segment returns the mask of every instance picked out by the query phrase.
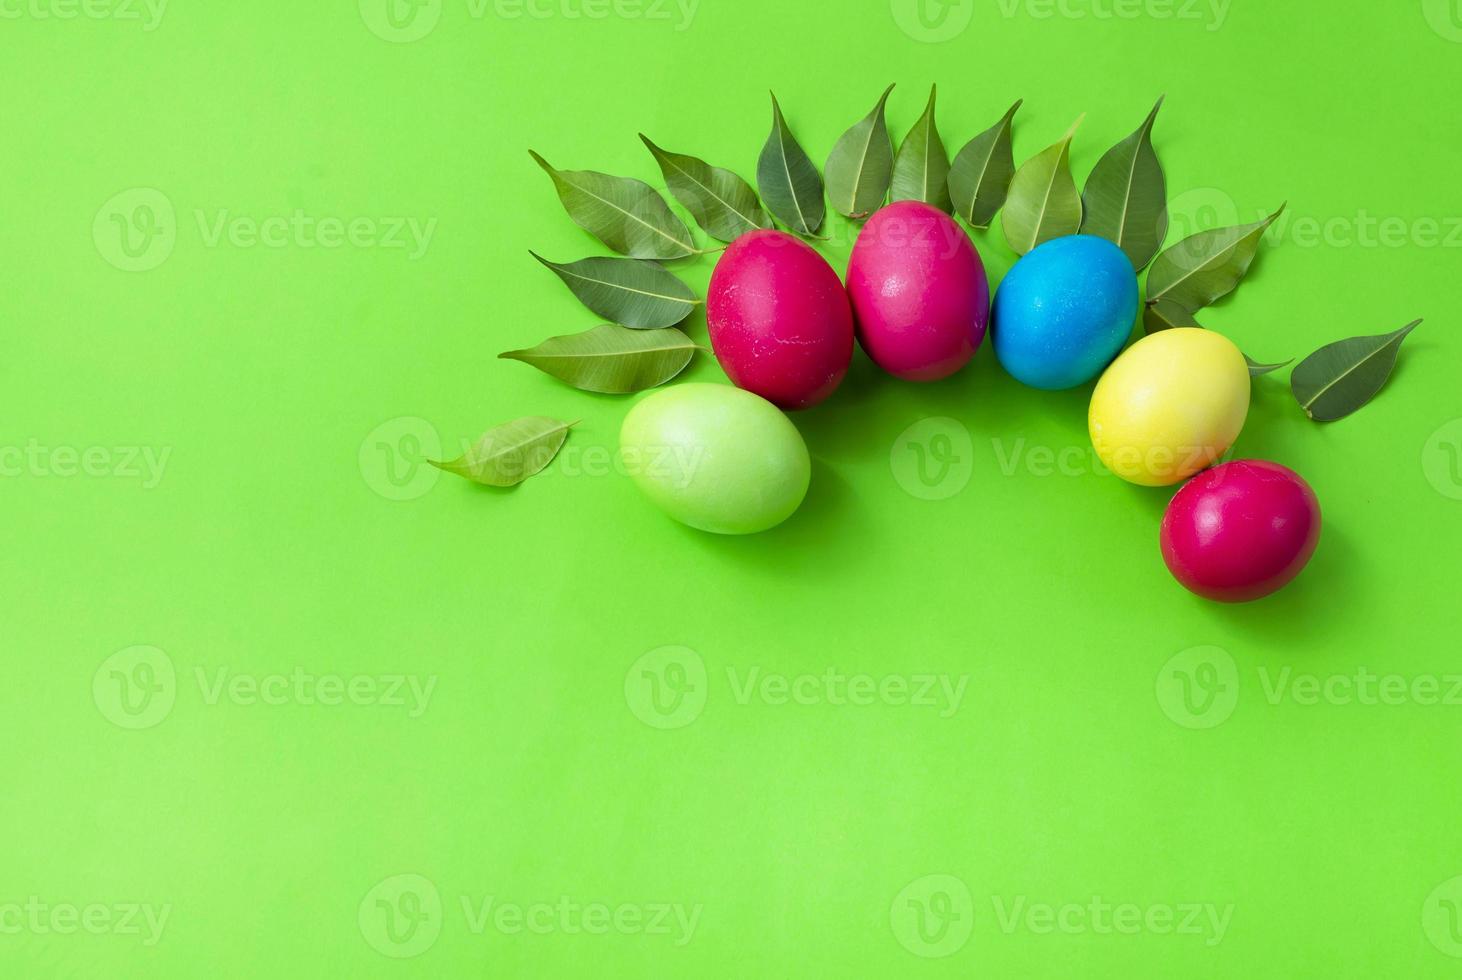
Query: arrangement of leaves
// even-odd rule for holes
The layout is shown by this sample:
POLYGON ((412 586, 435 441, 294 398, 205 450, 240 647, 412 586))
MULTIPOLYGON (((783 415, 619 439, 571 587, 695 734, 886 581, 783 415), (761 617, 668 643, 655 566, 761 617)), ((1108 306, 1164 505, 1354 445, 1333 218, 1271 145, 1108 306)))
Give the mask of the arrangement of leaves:
POLYGON ((696 157, 669 152, 657 146, 643 134, 639 134, 641 139, 657 161, 671 193, 692 215, 700 226, 712 237, 728 243, 744 233, 771 226, 771 222, 759 204, 756 194, 746 182, 730 171, 713 167, 696 157))
MULTIPOLYGON (((1079 233, 1104 237, 1120 247, 1139 274, 1147 270, 1142 317, 1145 331, 1201 327, 1196 315, 1234 292, 1250 272, 1265 237, 1286 207, 1250 224, 1202 230, 1162 250, 1169 228, 1166 176, 1152 137, 1163 100, 1159 98, 1137 129, 1101 155, 1079 192, 1072 172, 1071 149, 1080 118, 1063 137, 1016 168, 1012 124, 1023 101, 1013 102, 998 121, 965 143, 951 160, 935 121, 937 90, 932 85, 924 109, 895 150, 885 113, 894 85, 888 85, 870 112, 838 137, 821 173, 793 133, 773 93, 771 130, 756 161, 755 187, 734 172, 639 137, 657 164, 668 193, 709 238, 728 244, 748 232, 780 226, 817 242, 829 205, 850 222, 861 221, 889 201, 917 200, 951 213, 976 230, 987 230, 999 215, 1007 246, 1019 257, 1051 239, 1079 233)), ((532 149, 530 155, 549 177, 564 209, 576 224, 616 254, 558 263, 531 252, 590 311, 609 322, 499 355, 525 363, 582 391, 626 395, 667 383, 682 373, 703 347, 678 327, 703 303, 664 263, 715 252, 698 246, 690 227, 655 188, 640 180, 587 170, 558 170, 532 149)), ((1393 372, 1401 344, 1420 320, 1391 333, 1351 338, 1326 345, 1301 361, 1290 374, 1291 393, 1307 416, 1319 422, 1342 418, 1373 399, 1393 372)), ((510 487, 547 466, 567 438, 572 424, 536 416, 498 425, 458 459, 434 464, 480 483, 510 487)), ((1272 374, 1292 363, 1246 359, 1252 377, 1272 374)))
POLYGON ((591 257, 569 264, 557 264, 530 252, 537 260, 556 274, 588 309, 614 322, 630 328, 651 329, 673 326, 687 318, 698 303, 694 293, 681 281, 657 263, 629 258, 591 257))
POLYGON ((1332 421, 1344 417, 1370 401, 1381 389, 1394 369, 1401 343, 1422 320, 1418 319, 1392 333, 1347 339, 1322 347, 1296 366, 1291 376, 1291 386, 1294 396, 1309 417, 1318 421, 1332 421))
POLYGON ((615 252, 637 258, 664 259, 682 258, 698 252, 688 228, 669 208, 662 197, 649 185, 639 180, 617 177, 593 171, 559 171, 530 149, 531 156, 552 179, 561 201, 572 219, 582 228, 615 252))
POLYGON ((1063 138, 1022 165, 1011 181, 1002 224, 1007 243, 1017 255, 1024 255, 1045 241, 1078 233, 1082 223, 1083 205, 1071 173, 1069 154, 1071 141, 1081 120, 1078 120, 1063 138))
POLYGON ((795 138, 784 119, 776 97, 772 93, 773 127, 757 163, 757 182, 764 200, 771 212, 794 232, 806 236, 815 235, 822 225, 825 214, 823 180, 816 167, 795 138))
POLYGON ((888 193, 892 177, 893 159, 892 146, 885 118, 885 106, 895 85, 889 85, 869 114, 845 132, 836 143, 827 161, 825 168, 828 195, 835 209, 846 217, 853 219, 865 218, 882 205, 888 193))
POLYGON ((958 152, 949 170, 948 187, 955 212, 975 228, 987 228, 1006 201, 1011 180, 1015 173, 1012 137, 1012 120, 1023 101, 1017 100, 994 126, 975 137, 958 152))
POLYGON ((550 338, 529 349, 505 352, 499 357, 527 363, 581 390, 604 393, 631 393, 664 384, 684 370, 697 350, 705 350, 678 329, 634 330, 615 324, 604 324, 582 333, 550 338))
POLYGON ((511 487, 544 469, 557 454, 567 437, 569 429, 575 424, 544 417, 527 417, 505 423, 487 431, 463 456, 451 461, 430 461, 439 468, 482 484, 499 487, 511 487))
POLYGON ((1151 139, 1152 127, 1163 101, 1161 97, 1139 129, 1108 151, 1099 161, 1089 176, 1082 197, 1084 214, 1081 229, 1083 233, 1107 238, 1123 249, 1139 273, 1154 258, 1166 235, 1168 226, 1165 176, 1151 139))
POLYGON ((936 88, 932 86, 925 111, 906 136, 893 163, 890 200, 912 200, 928 203, 946 212, 953 211, 948 184, 950 164, 935 122, 936 88))

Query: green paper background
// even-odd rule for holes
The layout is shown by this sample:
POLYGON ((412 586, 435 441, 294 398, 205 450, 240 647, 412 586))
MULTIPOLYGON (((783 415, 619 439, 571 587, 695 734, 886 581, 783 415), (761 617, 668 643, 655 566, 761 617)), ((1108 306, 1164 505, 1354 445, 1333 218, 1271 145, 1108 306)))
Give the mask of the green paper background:
MULTIPOLYGON (((392 22, 384 0, 237 4, 127 0, 18 0, 0 5, 0 315, 3 357, 4 790, 0 808, 0 977, 59 977, 1443 977, 1462 971, 1462 697, 1456 631, 1462 438, 1457 380, 1458 135, 1446 112, 1462 78, 1462 15, 1450 1, 1329 5, 1241 0, 987 0, 839 3, 423 0, 392 22), (558 165, 659 179, 635 132, 750 176, 770 123, 769 87, 817 163, 891 80, 890 129, 900 138, 939 83, 939 124, 951 153, 1022 97, 1014 144, 1023 161, 1088 113, 1072 149, 1077 180, 1166 93, 1155 131, 1179 233, 1290 207, 1246 283, 1204 319, 1263 361, 1426 317, 1377 402, 1330 427, 1303 418, 1278 375, 1260 380, 1237 454, 1281 460, 1312 481, 1328 522, 1312 567, 1284 594, 1241 608, 1204 604, 1174 585, 1157 552, 1157 524, 1169 495, 1093 472, 1084 424, 1089 388, 1051 395, 1017 386, 984 348, 965 373, 926 387, 880 377, 862 356, 833 400, 796 418, 815 459, 811 496, 792 521, 765 536, 724 540, 683 529, 652 509, 610 461, 626 400, 582 394, 496 354, 597 322, 527 250, 564 262, 604 251, 566 218, 528 147, 558 165), (582 418, 553 467, 512 492, 481 489, 418 463, 512 417, 582 418), (253 243, 247 222, 297 214, 352 223, 354 242, 325 248, 305 224, 253 243), (919 478, 910 439, 957 457, 919 478), (959 698, 908 704, 928 676, 959 698), (403 675, 431 688, 424 706, 391 686, 403 675), (433 232, 422 250, 394 228, 406 218, 433 232)), ((1014 261, 997 230, 973 236, 995 280, 1014 261)), ((852 234, 838 218, 823 250, 841 272, 852 234)), ((712 259, 678 267, 702 296, 712 259)), ((724 380, 703 356, 683 378, 724 380)))

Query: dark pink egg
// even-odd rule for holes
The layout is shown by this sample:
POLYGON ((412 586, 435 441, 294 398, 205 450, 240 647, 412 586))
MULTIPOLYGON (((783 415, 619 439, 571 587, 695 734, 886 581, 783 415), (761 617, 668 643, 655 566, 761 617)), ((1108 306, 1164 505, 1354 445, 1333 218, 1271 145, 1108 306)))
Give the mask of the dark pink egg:
POLYGON ((1284 587, 1301 572, 1314 553, 1321 532, 1321 511, 1314 491, 1298 474, 1279 464, 1257 460, 1240 460, 1226 463, 1201 473, 1182 487, 1170 502, 1161 526, 1161 548, 1167 567, 1183 586, 1202 597, 1223 602, 1244 602, 1264 597, 1284 587))
POLYGON ((742 235, 724 251, 713 273, 707 295, 707 315, 710 339, 715 355, 733 383, 789 410, 808 408, 826 399, 839 386, 850 364, 854 342, 854 330, 848 297, 836 272, 813 248, 791 235, 776 230, 759 230, 742 235))
POLYGON ((897 201, 870 216, 854 245, 846 282, 854 311, 859 342, 874 362, 894 376, 911 381, 935 381, 955 373, 969 361, 985 336, 990 307, 988 280, 980 258, 968 235, 949 215, 923 202, 897 201))

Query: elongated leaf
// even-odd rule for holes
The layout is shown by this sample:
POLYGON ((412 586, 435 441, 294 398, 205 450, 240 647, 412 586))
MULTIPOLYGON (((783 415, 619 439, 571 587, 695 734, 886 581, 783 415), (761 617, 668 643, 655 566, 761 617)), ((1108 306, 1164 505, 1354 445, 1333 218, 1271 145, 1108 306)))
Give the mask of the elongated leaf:
POLYGON ((1197 310, 1209 305, 1234 290, 1251 266, 1266 230, 1286 208, 1283 204, 1273 215, 1252 224, 1208 230, 1189 237, 1159 255, 1148 275, 1147 287, 1148 301, 1166 300, 1188 310, 1197 310))
POLYGON ((1047 240, 1077 233, 1081 227, 1082 202, 1071 173, 1069 158, 1069 147, 1076 125, 1063 139, 1035 156, 1022 165, 1012 180, 1002 222, 1004 234, 1008 244, 1019 255, 1024 255, 1047 240))
POLYGON ((709 235, 723 242, 729 242, 747 232, 771 226, 771 220, 760 206, 755 192, 743 179, 730 171, 711 166, 699 158, 663 150, 642 133, 640 137, 657 161, 670 191, 709 235))
POLYGON ((950 166, 945 148, 937 129, 935 117, 936 87, 932 85, 929 99, 923 114, 908 133, 899 149, 893 165, 890 201, 911 200, 924 202, 947 212, 953 210, 948 187, 948 177, 950 166))
POLYGON ((1280 369, 1292 362, 1292 359, 1282 362, 1272 363, 1260 363, 1245 355, 1246 360, 1251 378, 1265 375, 1280 369))
POLYGON ((1177 327, 1201 327, 1191 312, 1168 300, 1161 300, 1146 306, 1144 312, 1144 331, 1148 334, 1161 330, 1177 327))
POLYGON ((866 217, 882 205, 890 187, 893 153, 885 116, 886 102, 894 86, 890 85, 883 93, 874 109, 864 118, 844 133, 835 144, 825 167, 828 195, 834 208, 846 217, 857 219, 866 217))
POLYGON ((953 161, 947 180, 954 211, 974 227, 986 229, 1004 204, 1015 169, 1013 156, 1011 128, 1013 117, 1023 102, 1018 99, 996 124, 974 138, 961 149, 953 161))
POLYGON ((431 462, 439 468, 482 484, 501 487, 513 486, 544 469, 556 455, 563 444, 573 423, 567 423, 544 417, 526 417, 502 424, 486 432, 469 451, 456 460, 431 462))
POLYGON ((669 327, 685 319, 693 310, 697 302, 694 294, 687 286, 658 263, 638 259, 603 257, 593 257, 566 264, 553 263, 530 251, 534 258, 555 273, 590 310, 618 324, 639 329, 669 327))
POLYGON ((551 338, 530 349, 505 352, 499 357, 527 363, 582 390, 604 393, 631 393, 660 385, 678 375, 688 364, 696 350, 704 350, 678 329, 633 330, 614 324, 605 324, 584 332, 551 338))
POLYGON ((757 170, 758 187, 768 209, 797 234, 812 236, 821 227, 825 214, 825 206, 822 179, 815 166, 792 134, 784 119, 776 97, 772 94, 773 124, 771 132, 759 158, 757 170))
POLYGON ((529 150, 532 157, 552 179, 561 201, 575 223, 616 252, 638 258, 671 259, 683 257, 697 252, 690 231, 654 189, 642 181, 590 171, 558 171, 535 152, 529 150))
POLYGON ((1084 217, 1081 232, 1106 238, 1119 246, 1128 256, 1137 271, 1141 271, 1156 255, 1166 235, 1168 224, 1165 175, 1151 140, 1152 127, 1163 101, 1161 97, 1139 129, 1110 149, 1099 161, 1087 181, 1083 195, 1084 217))
POLYGON ((1309 417, 1317 421, 1334 421, 1349 415, 1370 401, 1386 383, 1394 367, 1401 343, 1422 320, 1416 320, 1391 334, 1351 338, 1327 345, 1304 359, 1291 373, 1291 388, 1294 396, 1309 417))

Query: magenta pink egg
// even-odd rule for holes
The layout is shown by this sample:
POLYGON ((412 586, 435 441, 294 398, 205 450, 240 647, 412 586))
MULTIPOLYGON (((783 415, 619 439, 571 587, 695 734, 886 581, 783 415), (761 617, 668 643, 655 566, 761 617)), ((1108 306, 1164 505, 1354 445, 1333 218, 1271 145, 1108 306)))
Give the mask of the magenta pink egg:
POLYGON ((1226 463, 1201 473, 1183 486, 1170 502, 1161 526, 1161 548, 1167 567, 1183 586, 1202 597, 1223 602, 1244 602, 1264 597, 1284 587, 1301 572, 1314 553, 1321 532, 1321 511, 1314 491, 1298 474, 1279 464, 1257 460, 1240 460, 1226 463))
POLYGON ((826 399, 839 386, 850 364, 855 332, 848 297, 835 271, 811 246, 790 235, 776 230, 759 230, 742 235, 724 251, 714 270, 707 295, 707 315, 710 340, 715 354, 732 383, 789 410, 808 408, 826 399))
POLYGON ((990 307, 988 281, 981 259, 967 234, 949 215, 923 202, 899 201, 874 212, 860 233, 850 258, 847 287, 854 310, 858 340, 871 359, 887 372, 908 381, 935 381, 955 373, 969 361, 985 336, 990 307))

